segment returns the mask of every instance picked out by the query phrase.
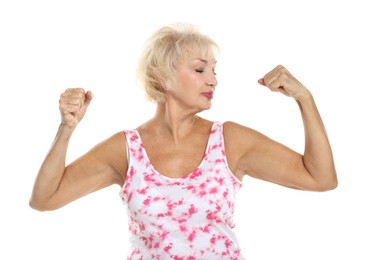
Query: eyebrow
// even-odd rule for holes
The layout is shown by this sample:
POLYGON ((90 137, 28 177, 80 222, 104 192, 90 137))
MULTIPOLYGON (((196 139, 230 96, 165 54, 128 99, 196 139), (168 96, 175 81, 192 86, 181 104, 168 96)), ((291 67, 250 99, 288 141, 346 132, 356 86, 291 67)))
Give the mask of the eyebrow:
MULTIPOLYGON (((198 60, 206 64, 208 64, 208 61, 204 59, 200 58, 196 58, 195 60, 198 60)), ((217 63, 217 61, 216 61, 213 63, 217 63)))

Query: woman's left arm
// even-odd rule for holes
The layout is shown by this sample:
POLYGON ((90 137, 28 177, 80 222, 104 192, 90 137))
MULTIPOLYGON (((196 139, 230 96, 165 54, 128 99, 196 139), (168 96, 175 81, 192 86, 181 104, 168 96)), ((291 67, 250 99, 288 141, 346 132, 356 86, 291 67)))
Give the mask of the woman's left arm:
POLYGON ((284 67, 279 65, 263 77, 258 82, 273 91, 280 92, 295 99, 300 109, 304 127, 305 135, 305 148, 302 160, 305 168, 312 178, 315 184, 315 191, 335 189, 338 183, 334 162, 333 155, 328 137, 322 120, 312 95, 303 84, 302 84, 284 67))

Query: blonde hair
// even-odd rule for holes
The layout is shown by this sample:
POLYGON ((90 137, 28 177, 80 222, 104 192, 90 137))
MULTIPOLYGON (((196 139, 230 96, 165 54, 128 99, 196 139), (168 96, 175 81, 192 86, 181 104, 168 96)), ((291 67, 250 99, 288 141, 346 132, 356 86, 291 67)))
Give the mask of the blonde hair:
POLYGON ((144 88, 147 99, 154 102, 165 102, 166 91, 174 86, 174 79, 177 66, 182 59, 186 56, 196 53, 198 55, 206 55, 214 57, 218 53, 219 48, 216 42, 207 36, 199 32, 198 28, 194 25, 181 23, 178 23, 167 26, 161 27, 147 40, 138 64, 137 71, 137 79, 144 88))

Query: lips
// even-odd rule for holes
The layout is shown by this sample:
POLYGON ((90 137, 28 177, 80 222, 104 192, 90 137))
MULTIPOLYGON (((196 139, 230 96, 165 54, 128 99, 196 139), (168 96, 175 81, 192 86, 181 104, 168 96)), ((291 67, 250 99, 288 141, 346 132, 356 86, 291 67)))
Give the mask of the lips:
POLYGON ((206 97, 206 98, 210 100, 213 99, 213 92, 205 92, 201 93, 202 95, 206 97))

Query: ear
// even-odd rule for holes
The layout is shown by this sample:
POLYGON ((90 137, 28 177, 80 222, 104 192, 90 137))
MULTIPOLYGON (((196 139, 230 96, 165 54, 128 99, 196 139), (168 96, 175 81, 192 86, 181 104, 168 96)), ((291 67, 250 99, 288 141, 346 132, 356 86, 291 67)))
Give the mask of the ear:
POLYGON ((165 94, 167 92, 167 88, 166 85, 161 83, 160 81, 156 80, 156 82, 153 82, 153 84, 156 90, 158 90, 160 92, 165 94))

